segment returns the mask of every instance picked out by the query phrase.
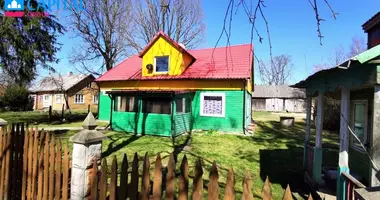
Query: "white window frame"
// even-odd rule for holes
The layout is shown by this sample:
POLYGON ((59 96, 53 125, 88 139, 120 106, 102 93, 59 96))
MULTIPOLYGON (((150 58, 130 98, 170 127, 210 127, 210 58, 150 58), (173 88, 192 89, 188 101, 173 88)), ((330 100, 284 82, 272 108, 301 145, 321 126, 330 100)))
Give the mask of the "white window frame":
MULTIPOLYGON (((354 105, 357 104, 365 104, 364 113, 365 113, 364 120, 364 138, 363 145, 366 145, 368 141, 368 119, 368 101, 366 100, 353 100, 352 102, 351 100, 350 111, 350 127, 354 132, 354 105)), ((365 153, 365 151, 361 146, 354 143, 355 140, 356 142, 356 140, 351 134, 351 140, 350 144, 351 148, 359 152, 364 153, 365 153)))
POLYGON ((168 74, 170 69, 170 56, 168 55, 163 55, 161 56, 155 56, 154 59, 154 73, 157 74, 168 74), (156 58, 161 58, 163 57, 167 57, 168 59, 168 70, 164 72, 157 72, 156 69, 156 58))
POLYGON ((226 105, 225 98, 225 93, 210 93, 204 92, 206 93, 201 93, 200 98, 201 98, 200 101, 201 105, 200 106, 200 116, 217 117, 225 117, 225 103, 226 105), (222 98, 222 113, 221 115, 217 114, 206 114, 203 112, 204 102, 204 97, 206 96, 221 96, 222 98))
POLYGON ((84 104, 85 100, 85 96, 82 94, 75 94, 74 97, 74 104, 84 104), (82 100, 83 98, 83 102, 77 102, 76 99, 76 95, 82 95, 83 96, 82 100))
POLYGON ((63 94, 54 94, 54 102, 57 104, 61 104, 63 99, 63 94), (59 96, 61 97, 60 101, 57 100, 58 95, 59 96))
POLYGON ((97 95, 93 95, 93 104, 98 104, 99 102, 99 96, 97 95), (95 101, 95 98, 97 98, 97 101, 95 101))

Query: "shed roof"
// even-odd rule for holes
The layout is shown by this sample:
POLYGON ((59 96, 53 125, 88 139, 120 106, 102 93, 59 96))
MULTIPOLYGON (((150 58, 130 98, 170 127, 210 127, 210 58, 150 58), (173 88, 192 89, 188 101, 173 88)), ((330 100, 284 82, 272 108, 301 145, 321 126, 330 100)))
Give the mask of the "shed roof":
POLYGON ((305 90, 304 89, 292 88, 288 85, 255 85, 252 95, 253 98, 306 98, 305 90))
POLYGON ((158 80, 181 79, 246 79, 251 77, 252 72, 253 52, 253 48, 251 44, 245 44, 241 45, 193 50, 187 50, 191 55, 195 57, 195 62, 190 66, 180 75, 166 75, 146 76, 142 76, 142 59, 137 55, 128 58, 95 80, 98 81, 110 81, 133 80, 158 80))
POLYGON ((90 76, 94 78, 92 74, 69 74, 67 75, 63 75, 49 76, 44 78, 33 85, 29 88, 30 93, 31 92, 38 92, 53 91, 57 91, 62 90, 66 91, 71 88, 77 84, 81 81, 90 76))

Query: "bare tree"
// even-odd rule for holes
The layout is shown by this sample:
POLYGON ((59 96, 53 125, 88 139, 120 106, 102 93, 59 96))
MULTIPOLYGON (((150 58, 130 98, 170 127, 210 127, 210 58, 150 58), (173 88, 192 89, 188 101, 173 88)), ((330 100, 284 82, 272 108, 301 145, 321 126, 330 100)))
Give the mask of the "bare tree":
POLYGON ((135 13, 133 17, 135 31, 128 37, 128 41, 135 51, 140 52, 158 31, 163 31, 171 38, 176 41, 185 45, 187 49, 192 49, 198 46, 203 41, 205 28, 203 21, 203 12, 199 0, 172 0, 174 1, 166 0, 134 0, 135 13))
POLYGON ((291 77, 291 72, 293 68, 293 64, 292 61, 291 56, 287 55, 281 55, 273 57, 273 61, 268 63, 264 63, 263 61, 259 61, 259 69, 260 77, 263 83, 270 85, 282 85, 287 83, 287 82, 291 77))
POLYGON ((349 51, 348 57, 352 57, 361 53, 365 51, 367 47, 365 42, 364 38, 356 36, 352 38, 352 42, 350 46, 350 53, 349 51))
POLYGON ((106 70, 110 70, 120 58, 128 55, 128 47, 127 36, 131 34, 132 5, 130 0, 93 0, 83 1, 83 10, 77 9, 76 5, 71 5, 69 0, 67 0, 70 10, 69 20, 72 29, 76 37, 80 38, 83 42, 75 46, 71 58, 71 62, 79 65, 78 70, 87 74, 89 72, 98 75, 102 74, 106 70))
POLYGON ((332 53, 328 60, 330 61, 314 65, 314 72, 318 71, 331 68, 336 66, 342 63, 346 60, 366 50, 366 46, 363 38, 357 37, 353 37, 351 43, 349 47, 349 52, 346 52, 344 46, 340 45, 335 48, 332 53))

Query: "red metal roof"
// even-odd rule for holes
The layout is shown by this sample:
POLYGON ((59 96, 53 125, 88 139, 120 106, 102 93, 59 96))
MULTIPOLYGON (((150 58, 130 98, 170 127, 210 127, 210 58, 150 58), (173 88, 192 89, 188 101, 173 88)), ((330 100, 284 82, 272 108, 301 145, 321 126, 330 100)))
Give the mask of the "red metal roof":
POLYGON ((251 77, 253 66, 253 48, 251 44, 240 45, 194 50, 187 51, 196 58, 195 62, 190 66, 180 75, 172 76, 174 75, 168 75, 142 76, 141 69, 142 71, 142 59, 137 55, 128 58, 95 80, 98 81, 109 81, 132 80, 155 80, 162 79, 160 80, 177 79, 245 79, 251 77))

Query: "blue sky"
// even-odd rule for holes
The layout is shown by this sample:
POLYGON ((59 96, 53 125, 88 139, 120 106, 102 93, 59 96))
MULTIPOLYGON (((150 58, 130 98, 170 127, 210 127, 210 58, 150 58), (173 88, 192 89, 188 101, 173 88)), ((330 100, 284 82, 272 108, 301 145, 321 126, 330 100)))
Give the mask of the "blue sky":
MULTIPOLYGON (((327 21, 322 22, 321 29, 324 36, 322 47, 319 43, 319 39, 316 32, 317 28, 314 12, 307 0, 265 0, 266 9, 264 8, 265 15, 268 20, 273 49, 272 48, 273 55, 287 54, 293 57, 294 68, 289 83, 294 83, 306 78, 309 75, 313 73, 313 66, 316 64, 326 62, 332 52, 337 46, 343 45, 347 50, 353 36, 363 37, 366 41, 366 36, 361 27, 363 23, 379 11, 380 3, 378 0, 365 0, 361 1, 353 0, 329 0, 330 3, 334 10, 339 13, 337 20, 334 20, 331 13, 323 0, 318 0, 321 18, 327 21)), ((227 0, 202 0, 202 6, 204 13, 204 22, 206 26, 205 42, 200 45, 200 48, 210 47, 214 47, 222 30, 224 17, 229 1, 227 0)), ((240 8, 236 15, 234 13, 232 24, 232 34, 230 40, 232 45, 239 44, 250 43, 250 25, 244 11, 240 8)), ((72 39, 70 31, 58 39, 64 45, 58 55, 62 62, 53 65, 59 72, 64 73, 71 71, 75 72, 75 68, 67 61, 72 48, 78 41, 72 39)), ((261 45, 257 39, 254 40, 254 52, 259 59, 269 60, 269 50, 266 33, 265 25, 262 20, 258 17, 257 27, 264 39, 261 45)), ((255 84, 260 84, 258 70, 255 70, 255 84)), ((220 42, 219 46, 227 45, 225 35, 220 42)), ((47 74, 45 71, 41 71, 41 75, 47 74)), ((61 14, 59 19, 64 19, 61 14)))

